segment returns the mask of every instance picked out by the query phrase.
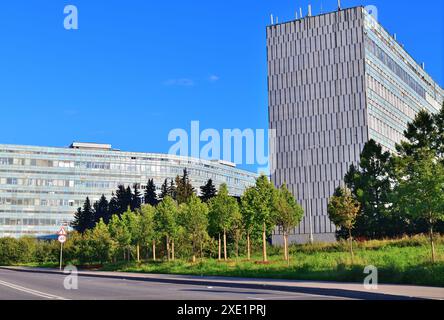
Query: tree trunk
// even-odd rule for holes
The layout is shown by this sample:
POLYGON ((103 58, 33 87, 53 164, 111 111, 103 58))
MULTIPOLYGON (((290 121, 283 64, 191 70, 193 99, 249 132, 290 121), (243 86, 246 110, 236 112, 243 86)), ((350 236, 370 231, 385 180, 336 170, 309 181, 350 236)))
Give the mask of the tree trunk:
POLYGON ((153 261, 156 261, 156 242, 157 241, 153 240, 152 248, 153 252, 153 261))
POLYGON ((170 237, 166 236, 166 240, 167 256, 167 260, 170 261, 170 247, 169 238, 170 237))
POLYGON ((290 257, 288 245, 289 245, 288 237, 288 233, 286 233, 286 241, 287 251, 286 249, 287 257, 287 264, 289 267, 290 263, 290 257))
POLYGON ((267 257, 267 253, 266 238, 266 225, 264 221, 263 226, 263 232, 262 236, 263 244, 263 261, 266 262, 268 261, 267 257))
POLYGON ((175 261, 175 252, 174 239, 172 239, 172 260, 175 261))
POLYGON ((250 245, 251 247, 250 240, 250 235, 248 231, 247 234, 247 260, 250 260, 251 256, 250 254, 251 250, 250 245))
POLYGON ((430 225, 429 230, 430 243, 431 247, 432 259, 432 263, 435 263, 436 259, 435 254, 434 237, 433 232, 433 227, 434 226, 430 225))
POLYGON ((238 260, 239 256, 239 238, 236 234, 235 247, 236 253, 236 257, 238 260))
POLYGON ((354 254, 353 251, 353 240, 351 232, 351 229, 349 229, 349 239, 350 249, 351 261, 353 265, 354 254))
POLYGON ((218 235, 218 259, 220 262, 221 258, 221 241, 220 232, 218 235))
POLYGON ((200 256, 202 262, 203 260, 203 244, 201 240, 200 245, 200 256))
POLYGON ((136 246, 137 260, 137 262, 140 262, 140 246, 138 243, 136 246))
POLYGON ((288 253, 287 240, 287 236, 285 231, 283 232, 284 248, 284 258, 287 262, 288 260, 288 253))
POLYGON ((224 227, 223 242, 224 240, 224 259, 226 262, 227 258, 227 253, 226 238, 226 231, 224 227))

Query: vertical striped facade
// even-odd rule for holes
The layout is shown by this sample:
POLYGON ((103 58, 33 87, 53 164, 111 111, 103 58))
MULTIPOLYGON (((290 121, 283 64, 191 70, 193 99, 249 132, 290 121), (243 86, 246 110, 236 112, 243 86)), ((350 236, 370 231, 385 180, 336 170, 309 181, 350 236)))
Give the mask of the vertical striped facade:
MULTIPOLYGON (((335 227, 329 220, 327 214, 327 204, 336 187, 340 185, 350 165, 358 163, 360 153, 365 143, 372 138, 390 150, 394 150, 394 144, 399 142, 406 125, 420 109, 425 108, 431 111, 437 111, 437 107, 442 101, 443 92, 422 69, 417 72, 427 81, 419 81, 410 70, 402 71, 409 68, 397 67, 393 63, 403 66, 404 61, 392 53, 393 48, 381 46, 376 30, 388 38, 389 36, 361 6, 267 27, 267 47, 269 106, 269 127, 276 132, 271 178, 277 187, 285 182, 305 211, 304 219, 291 236, 291 241, 306 242, 312 227, 315 241, 334 241, 335 227), (391 61, 381 54, 380 50, 391 56, 391 61), (394 95, 401 95, 400 101, 395 101, 394 95), (369 37, 377 46, 370 46, 369 37), (423 99, 417 96, 425 91, 423 99)), ((398 53, 407 57, 407 53, 399 46, 398 53)), ((280 243, 282 237, 277 233, 273 240, 280 243)), ((410 57, 412 67, 419 67, 410 57)))

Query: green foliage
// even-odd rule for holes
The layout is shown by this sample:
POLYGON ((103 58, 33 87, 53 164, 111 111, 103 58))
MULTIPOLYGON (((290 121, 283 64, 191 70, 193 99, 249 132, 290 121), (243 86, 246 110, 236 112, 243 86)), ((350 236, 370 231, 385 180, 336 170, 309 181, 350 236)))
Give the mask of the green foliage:
POLYGON ((328 214, 330 219, 335 225, 346 229, 350 232, 354 226, 359 210, 360 206, 358 202, 356 201, 348 188, 338 188, 336 191, 334 196, 330 198, 328 205, 328 214))
POLYGON ((127 219, 124 219, 114 214, 108 226, 108 229, 111 236, 117 244, 118 248, 121 253, 124 253, 131 243, 131 234, 127 224, 127 219))
POLYGON ((175 200, 169 196, 166 196, 161 203, 157 206, 156 211, 154 218, 154 227, 155 231, 159 236, 160 238, 168 236, 173 238, 178 232, 177 216, 178 214, 178 206, 175 200))
POLYGON ((78 209, 76 215, 75 213, 74 219, 71 225, 75 230, 81 233, 83 233, 87 230, 93 228, 95 223, 94 211, 91 205, 91 203, 89 197, 87 197, 85 202, 83 206, 83 209, 81 208, 78 209))
POLYGON ((176 184, 176 197, 175 199, 177 200, 178 204, 187 203, 194 194, 195 191, 189 179, 188 173, 186 169, 185 170, 184 168, 182 177, 177 176, 175 180, 176 184))
MULTIPOLYGON (((360 156, 360 161, 359 166, 351 165, 349 170, 345 176, 344 181, 355 197, 359 201, 361 210, 358 216, 352 234, 356 237, 375 239, 390 236, 402 235, 405 230, 406 224, 399 214, 395 214, 389 210, 391 202, 389 198, 391 190, 391 183, 390 179, 391 171, 391 157, 389 152, 383 152, 381 145, 377 144, 373 139, 366 143, 360 156)), ((340 229, 337 235, 340 237, 347 237, 348 235, 340 229)))
POLYGON ((217 190, 214 184, 213 183, 212 179, 209 179, 206 184, 200 187, 200 197, 202 201, 206 203, 211 199, 216 196, 217 192, 217 190))
POLYGON ((145 190, 144 196, 144 200, 145 204, 148 204, 152 206, 156 206, 158 204, 158 200, 156 191, 156 187, 154 183, 153 179, 149 179, 145 190))
POLYGON ((102 196, 98 202, 97 202, 93 205, 95 214, 94 217, 95 223, 97 223, 102 219, 106 224, 110 221, 109 203, 105 196, 103 194, 102 196))
POLYGON ((141 234, 140 239, 140 243, 143 244, 147 245, 153 240, 157 238, 157 237, 154 230, 154 226, 155 208, 148 204, 142 206, 140 212, 140 230, 141 234))
MULTIPOLYGON (((199 263, 192 263, 188 260, 178 260, 173 263, 149 263, 141 264, 129 263, 108 265, 105 270, 114 270, 132 272, 141 272, 167 274, 175 274, 242 277, 288 279, 305 280, 338 281, 362 283, 364 267, 368 265, 378 266, 379 282, 384 283, 413 284, 418 285, 444 286, 444 261, 431 265, 427 258, 427 238, 423 237, 406 238, 395 240, 375 240, 356 244, 354 264, 350 263, 348 252, 348 244, 342 240, 337 243, 320 243, 301 245, 292 245, 290 252, 296 255, 298 259, 292 259, 289 266, 281 257, 281 251, 277 248, 270 248, 270 259, 269 264, 259 264, 254 261, 260 259, 259 253, 254 254, 252 262, 241 259, 234 261, 220 262, 214 259, 205 259, 199 263)), ((438 241, 440 251, 444 250, 444 238, 440 237, 438 241)))
POLYGON ((429 152, 424 152, 420 159, 406 158, 398 172, 398 183, 395 189, 393 199, 399 206, 410 218, 415 219, 421 218, 427 220, 430 224, 434 224, 439 220, 444 219, 444 169, 442 164, 436 161, 429 152))
POLYGON ((179 222, 183 229, 185 235, 188 240, 191 241, 192 247, 193 256, 195 256, 199 250, 203 247, 205 241, 208 236, 207 230, 208 224, 208 206, 199 199, 196 195, 192 195, 188 202, 180 205, 179 214, 179 222))
POLYGON ((131 194, 131 189, 129 189, 129 191, 131 195, 131 200, 130 205, 131 211, 134 211, 140 209, 142 201, 142 195, 139 189, 139 183, 138 185, 137 183, 133 185, 133 190, 134 190, 131 194))
POLYGON ((261 175, 257 180, 255 186, 247 189, 241 198, 242 208, 242 212, 244 227, 250 234, 256 236, 262 232, 263 225, 265 226, 267 235, 270 235, 275 226, 275 217, 273 204, 276 193, 276 190, 269 180, 265 175, 261 175))
POLYGON ((221 184, 218 194, 210 200, 209 205, 209 229, 212 235, 216 235, 221 233, 225 230, 226 231, 231 231, 233 220, 239 211, 238 203, 234 198, 229 195, 227 185, 225 184, 221 184))
POLYGON ((302 219, 304 213, 302 207, 297 203, 292 195, 284 184, 277 192, 273 200, 273 206, 275 221, 276 225, 281 228, 285 235, 287 234, 294 228, 299 224, 302 219))

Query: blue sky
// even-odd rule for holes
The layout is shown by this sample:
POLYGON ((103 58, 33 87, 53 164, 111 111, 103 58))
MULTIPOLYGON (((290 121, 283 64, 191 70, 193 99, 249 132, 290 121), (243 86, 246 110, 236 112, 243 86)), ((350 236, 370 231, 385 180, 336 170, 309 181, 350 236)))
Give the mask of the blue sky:
MULTIPOLYGON (((175 1, 129 0, 125 1, 85 0, 57 1, 17 1, 4 1, 0 6, 0 108, 1 112, 0 143, 59 146, 65 146, 74 140, 110 143, 117 148, 130 151, 167 152, 172 143, 167 140, 169 131, 174 128, 189 129, 191 120, 199 120, 201 129, 208 128, 267 128, 267 95, 265 27, 270 21, 270 13, 279 16, 279 22, 292 19, 295 11, 302 6, 305 13, 309 1, 249 0, 175 1), (79 11, 79 30, 69 32, 63 28, 63 7, 69 4, 76 5, 79 11)), ((392 33, 397 33, 399 40, 417 61, 425 61, 428 72, 443 86, 444 81, 444 48, 443 0, 405 1, 384 0, 364 1, 341 0, 344 7, 372 4, 378 6, 380 22, 392 33)), ((336 9, 336 0, 312 0, 313 14, 319 13, 322 5, 324 12, 336 9)))

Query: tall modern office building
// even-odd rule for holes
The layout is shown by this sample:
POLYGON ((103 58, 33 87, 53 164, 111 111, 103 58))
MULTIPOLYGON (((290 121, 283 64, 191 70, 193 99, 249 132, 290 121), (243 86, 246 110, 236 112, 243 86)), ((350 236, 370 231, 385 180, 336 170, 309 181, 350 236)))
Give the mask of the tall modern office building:
MULTIPOLYGON (((340 185, 350 165, 358 163, 360 153, 368 140, 373 139, 388 150, 393 151, 402 138, 407 124, 422 109, 432 112, 438 111, 443 101, 444 91, 406 51, 376 20, 364 7, 357 7, 315 16, 309 16, 293 21, 267 26, 269 109, 269 127, 275 130, 274 160, 272 164, 272 180, 276 186, 286 183, 306 212, 302 222, 291 237, 292 241, 303 242, 308 241, 311 229, 316 241, 334 241, 335 227, 329 220, 327 214, 327 204, 336 187, 340 185)), ((275 241, 280 241, 277 235, 275 241)))
POLYGON ((227 184, 230 193, 235 196, 240 196, 247 187, 254 184, 257 174, 237 169, 234 164, 223 161, 210 161, 164 154, 154 154, 127 152, 113 150, 109 144, 73 143, 70 148, 36 147, 32 146, 0 145, 0 237, 7 236, 18 237, 24 235, 44 236, 55 234, 60 226, 71 221, 77 208, 82 206, 87 196, 93 201, 98 200, 103 193, 109 199, 118 186, 138 184, 144 189, 149 179, 153 179, 158 189, 165 179, 173 179, 187 169, 191 181, 196 191, 211 178, 217 187, 223 183, 227 184))

